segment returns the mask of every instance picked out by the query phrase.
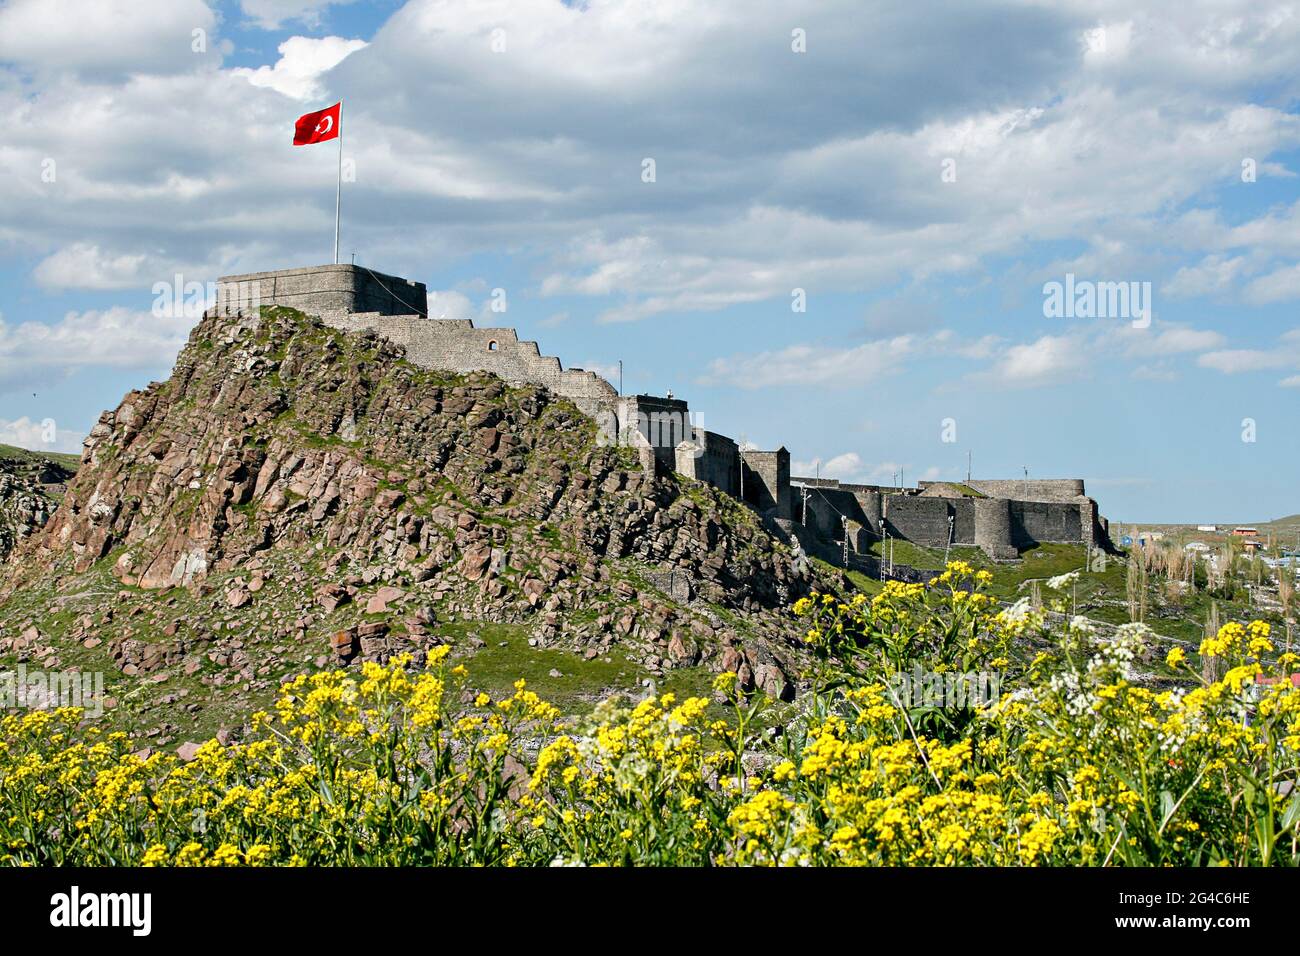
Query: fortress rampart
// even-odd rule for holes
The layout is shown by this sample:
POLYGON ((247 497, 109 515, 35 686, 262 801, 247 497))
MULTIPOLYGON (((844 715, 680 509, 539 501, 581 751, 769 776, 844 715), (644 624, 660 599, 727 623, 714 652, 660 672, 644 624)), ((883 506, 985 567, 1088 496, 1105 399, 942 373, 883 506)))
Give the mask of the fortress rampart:
POLYGON ((380 273, 356 265, 334 264, 303 268, 227 276, 218 281, 216 309, 227 312, 266 306, 284 306, 294 308, 309 314, 374 312, 386 315, 412 315, 427 316, 427 290, 425 284, 380 273))
POLYGON ((1099 516, 1095 501, 1083 493, 1084 483, 1079 479, 1041 480, 1027 492, 1039 498, 1003 497, 1024 483, 1013 480, 972 481, 960 483, 921 482, 916 490, 841 483, 835 480, 794 477, 795 517, 813 529, 842 541, 843 518, 859 523, 877 537, 902 539, 940 550, 950 545, 979 547, 995 560, 1014 560, 1022 550, 1043 543, 1072 543, 1108 547, 1108 523, 1099 516), (956 488, 967 488, 968 494, 938 494, 956 488))
POLYGON ((476 327, 470 318, 429 318, 426 285, 352 265, 328 265, 223 277, 218 281, 217 310, 230 312, 277 305, 299 309, 340 330, 368 329, 405 348, 409 362, 423 367, 457 372, 488 371, 513 384, 536 384, 568 399, 596 420, 607 441, 637 446, 643 467, 679 474, 712 485, 750 505, 791 541, 812 545, 804 549, 839 561, 847 534, 850 554, 861 566, 874 560, 860 554, 872 539, 899 538, 937 549, 952 545, 978 546, 995 559, 1015 559, 1022 549, 1047 541, 1108 545, 1107 525, 1080 479, 921 481, 915 490, 790 476, 790 452, 741 449, 732 438, 693 425, 687 401, 668 394, 623 396, 599 374, 579 368, 564 368, 558 357, 542 355, 538 343, 520 339, 513 328, 476 327))

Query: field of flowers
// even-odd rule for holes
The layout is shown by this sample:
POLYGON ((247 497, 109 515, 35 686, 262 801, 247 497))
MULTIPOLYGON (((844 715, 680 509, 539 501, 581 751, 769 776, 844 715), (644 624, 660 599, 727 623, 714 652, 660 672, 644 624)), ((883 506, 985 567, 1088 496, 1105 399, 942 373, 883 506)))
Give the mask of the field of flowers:
POLYGON ((931 586, 891 584, 875 598, 816 595, 797 603, 817 665, 798 704, 774 726, 766 701, 741 694, 731 673, 717 678, 714 699, 659 696, 626 709, 605 703, 585 720, 567 720, 521 683, 503 700, 472 692, 472 677, 441 648, 420 668, 405 660, 307 675, 286 686, 274 712, 255 715, 250 739, 226 747, 212 740, 188 764, 161 752, 141 758, 123 734, 103 734, 74 711, 36 712, 0 718, 0 862, 16 865, 1111 865, 1271 865, 1300 863, 1300 790, 1293 790, 1300 753, 1300 692, 1285 678, 1297 659, 1274 653, 1266 624, 1227 624, 1200 651, 1221 661, 1222 679, 1207 684, 1178 650, 1167 661, 1186 677, 1186 689, 1152 690, 1133 679, 1145 632, 1138 624, 1103 642, 1081 618, 1056 636, 1057 651, 1024 661, 1015 651, 1044 621, 1024 605, 1002 609, 982 591, 988 576, 956 562, 931 586), (998 673, 1001 691, 995 702, 923 703, 899 694, 898 674, 998 673))

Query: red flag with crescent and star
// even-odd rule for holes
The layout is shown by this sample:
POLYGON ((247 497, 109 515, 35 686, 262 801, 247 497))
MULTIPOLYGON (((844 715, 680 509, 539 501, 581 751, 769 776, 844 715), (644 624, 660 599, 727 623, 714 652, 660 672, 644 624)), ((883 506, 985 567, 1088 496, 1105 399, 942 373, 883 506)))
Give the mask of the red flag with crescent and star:
POLYGON ((341 102, 322 110, 305 114, 296 121, 293 145, 297 146, 315 144, 339 137, 339 127, 341 106, 341 102))

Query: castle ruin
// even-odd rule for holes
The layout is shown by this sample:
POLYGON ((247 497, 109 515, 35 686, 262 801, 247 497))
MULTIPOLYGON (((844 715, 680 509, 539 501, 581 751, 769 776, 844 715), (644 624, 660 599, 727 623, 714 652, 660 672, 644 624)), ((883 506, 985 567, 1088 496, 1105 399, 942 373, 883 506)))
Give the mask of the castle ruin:
POLYGON ((733 438, 692 425, 688 401, 673 396, 622 395, 598 373, 564 366, 557 357, 542 355, 537 342, 520 340, 513 328, 477 328, 471 319, 430 317, 426 285, 346 264, 227 276, 218 280, 216 309, 231 312, 276 305, 295 308, 341 330, 371 330, 406 349, 408 360, 421 367, 458 372, 489 371, 510 383, 540 385, 569 400, 598 422, 600 436, 613 443, 637 447, 644 467, 704 482, 752 506, 778 535, 823 559, 876 574, 880 562, 867 554, 872 542, 894 538, 937 550, 960 545, 978 547, 995 560, 1015 560, 1021 551, 1040 543, 1077 543, 1109 550, 1108 525, 1078 479, 922 481, 914 488, 853 484, 790 475, 790 454, 784 447, 769 451, 741 448, 733 438))

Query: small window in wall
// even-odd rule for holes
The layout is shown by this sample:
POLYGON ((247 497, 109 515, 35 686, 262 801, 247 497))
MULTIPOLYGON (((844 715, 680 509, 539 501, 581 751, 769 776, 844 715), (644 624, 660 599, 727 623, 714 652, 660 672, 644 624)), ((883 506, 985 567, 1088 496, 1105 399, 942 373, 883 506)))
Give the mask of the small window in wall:
POLYGON ((488 344, 488 351, 498 351, 498 342, 495 340, 490 340, 488 344))

